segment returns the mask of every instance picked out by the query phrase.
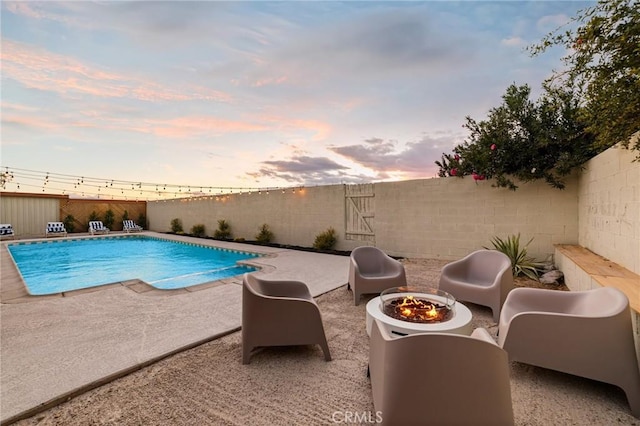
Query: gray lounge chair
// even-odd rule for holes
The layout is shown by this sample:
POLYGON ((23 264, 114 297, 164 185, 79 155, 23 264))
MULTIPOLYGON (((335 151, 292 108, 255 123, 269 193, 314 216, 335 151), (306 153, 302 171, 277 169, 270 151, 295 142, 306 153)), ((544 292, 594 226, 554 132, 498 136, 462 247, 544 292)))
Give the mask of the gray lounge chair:
POLYGON ((514 421, 510 388, 508 354, 498 346, 486 330, 481 328, 474 330, 471 336, 441 333, 424 333, 398 337, 392 336, 379 321, 375 320, 372 326, 369 364, 374 406, 382 425, 513 425, 514 421))
POLYGON ((242 316, 242 364, 249 364, 252 351, 259 347, 296 345, 321 345, 326 361, 330 361, 331 357, 323 326, 320 310, 305 284, 298 281, 269 281, 261 279, 251 274, 244 274, 243 279, 242 316))
POLYGON ((379 293, 389 288, 402 286, 406 286, 406 276, 404 267, 402 263, 390 257, 378 248, 371 246, 362 246, 356 248, 351 252, 349 274, 348 289, 353 290, 354 304, 358 305, 362 294, 379 293))
POLYGON ((510 360, 559 371, 615 385, 625 392, 634 416, 640 419, 640 369, 635 348, 628 297, 616 288, 603 287, 591 290, 570 292, 530 288, 516 288, 508 296, 503 306, 499 326, 498 344, 508 352, 510 360))
POLYGON ((499 320, 501 307, 507 295, 514 287, 511 262, 508 256, 496 250, 479 250, 473 252, 461 259, 450 263, 444 266, 441 272, 438 288, 453 295, 457 300, 470 302, 491 308, 495 323, 499 320))

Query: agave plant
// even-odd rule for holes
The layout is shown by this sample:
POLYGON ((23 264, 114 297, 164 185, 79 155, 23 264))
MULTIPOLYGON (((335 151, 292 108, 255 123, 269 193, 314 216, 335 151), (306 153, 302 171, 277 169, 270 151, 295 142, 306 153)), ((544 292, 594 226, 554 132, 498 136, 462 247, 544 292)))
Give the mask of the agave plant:
POLYGON ((522 274, 533 280, 538 280, 538 269, 542 267, 542 263, 536 262, 534 258, 528 256, 527 251, 528 245, 532 242, 533 238, 532 238, 522 247, 520 243, 520 234, 508 236, 505 240, 495 236, 491 241, 494 249, 503 253, 508 256, 511 261, 512 267, 512 272, 515 277, 520 276, 522 274))

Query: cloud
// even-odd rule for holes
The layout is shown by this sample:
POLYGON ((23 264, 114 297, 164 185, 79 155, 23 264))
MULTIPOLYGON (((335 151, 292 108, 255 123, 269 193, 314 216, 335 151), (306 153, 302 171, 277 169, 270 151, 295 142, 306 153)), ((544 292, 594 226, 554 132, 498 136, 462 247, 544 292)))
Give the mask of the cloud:
POLYGON ((433 163, 439 159, 442 153, 449 153, 460 137, 452 134, 425 136, 419 141, 406 143, 403 147, 399 147, 397 142, 385 141, 380 138, 370 138, 363 144, 329 148, 332 151, 357 164, 382 174, 404 176, 405 178, 433 176, 437 171, 437 166, 433 163))
POLYGON ((258 181, 265 178, 282 180, 290 184, 311 185, 322 185, 342 183, 351 183, 364 182, 368 178, 361 176, 353 175, 349 173, 349 168, 334 161, 326 157, 313 157, 301 155, 299 156, 293 156, 287 160, 271 160, 262 162, 262 166, 258 171, 245 173, 246 175, 258 181))
POLYGON ((362 79, 392 73, 419 72, 430 75, 445 67, 454 65, 464 60, 465 45, 460 43, 464 36, 449 35, 449 37, 442 37, 431 23, 429 17, 417 12, 412 8, 403 9, 390 8, 362 14, 353 19, 345 20, 334 20, 327 24, 313 28, 302 36, 293 40, 275 54, 272 63, 280 63, 300 78, 328 78, 338 75, 344 78, 362 79))
POLYGON ((11 40, 3 40, 1 54, 3 78, 13 79, 28 88, 57 93, 64 96, 86 95, 101 98, 124 98, 150 102, 202 100, 220 102, 228 102, 232 99, 228 94, 207 88, 185 84, 175 89, 147 80, 124 74, 106 71, 84 63, 72 57, 51 52, 43 48, 11 40))
POLYGON ((85 27, 87 20, 76 19, 67 15, 52 12, 46 8, 48 5, 42 3, 19 1, 7 1, 2 3, 7 11, 13 14, 39 20, 46 20, 58 22, 69 25, 80 26, 85 27))
POLYGON ((507 46, 513 46, 517 47, 526 45, 527 44, 525 40, 520 37, 514 36, 513 36, 501 40, 501 44, 507 46))
POLYGON ((538 29, 545 32, 549 32, 567 24, 572 20, 565 14, 556 14, 554 15, 547 15, 542 17, 538 19, 536 24, 538 29))
POLYGON ((264 125, 247 122, 222 119, 213 117, 201 116, 191 116, 189 117, 182 117, 165 120, 145 120, 145 129, 141 128, 142 131, 149 132, 161 137, 182 139, 189 137, 206 135, 211 136, 232 133, 237 133, 256 132, 268 130, 270 128, 264 125))
POLYGON ((361 144, 327 148, 332 152, 339 155, 355 165, 347 166, 324 156, 293 155, 285 160, 273 160, 263 161, 258 171, 245 173, 257 181, 261 179, 280 179, 292 184, 311 185, 346 183, 359 183, 376 181, 426 178, 436 176, 438 171, 435 161, 444 153, 450 153, 455 144, 459 141, 460 135, 444 134, 424 136, 418 142, 411 142, 401 145, 397 142, 375 137, 367 139, 361 144))

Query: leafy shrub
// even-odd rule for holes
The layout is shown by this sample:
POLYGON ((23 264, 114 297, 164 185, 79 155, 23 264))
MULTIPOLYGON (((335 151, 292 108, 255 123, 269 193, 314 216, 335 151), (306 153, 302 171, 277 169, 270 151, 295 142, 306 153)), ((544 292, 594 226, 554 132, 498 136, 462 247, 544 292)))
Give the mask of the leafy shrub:
POLYGON ((259 232, 256 236, 256 240, 261 243, 267 243, 271 242, 274 236, 273 232, 269 229, 269 226, 265 223, 259 228, 259 232))
POLYGON ((218 229, 214 231, 214 238, 221 239, 230 239, 232 238, 230 225, 225 219, 222 219, 218 220, 218 229))
POLYGON ((95 211, 92 211, 89 216, 89 221, 100 221, 101 219, 100 215, 95 211))
POLYGON ((535 259, 527 255, 527 248, 533 239, 532 237, 525 245, 521 247, 520 242, 520 233, 516 236, 512 235, 505 240, 495 236, 491 241, 494 248, 508 256, 511 261, 513 277, 516 277, 522 274, 531 279, 538 280, 538 268, 542 267, 541 263, 535 261, 535 259))
POLYGON ((138 217, 138 219, 137 224, 142 227, 146 229, 148 229, 147 219, 146 218, 145 214, 141 213, 140 213, 138 217))
POLYGON ((73 215, 69 214, 63 220, 64 226, 68 233, 70 233, 74 232, 75 228, 75 219, 73 215))
POLYGON ((182 233, 183 231, 182 221, 178 218, 175 218, 171 220, 171 228, 172 232, 177 233, 182 233))
POLYGON ((122 217, 123 222, 124 221, 129 219, 129 215, 127 210, 124 210, 122 217))
POLYGON ((335 245, 337 241, 337 237, 335 229, 330 226, 327 230, 317 235, 314 242, 313 247, 320 250, 331 250, 335 245))
POLYGON ((205 230, 205 225, 203 224, 196 224, 198 225, 194 225, 191 230, 191 234, 196 237, 203 237, 206 235, 205 230))
POLYGON ((106 211, 103 223, 104 223, 105 227, 111 229, 113 225, 115 220, 115 216, 113 211, 110 209, 106 211))

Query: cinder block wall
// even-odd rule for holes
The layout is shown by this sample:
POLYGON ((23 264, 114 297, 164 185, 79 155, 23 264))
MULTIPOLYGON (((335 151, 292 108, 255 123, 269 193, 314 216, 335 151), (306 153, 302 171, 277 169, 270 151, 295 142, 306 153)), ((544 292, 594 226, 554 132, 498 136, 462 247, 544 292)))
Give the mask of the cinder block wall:
POLYGON ((640 162, 633 160, 638 152, 620 148, 610 148, 587 162, 578 182, 578 208, 579 244, 584 247, 623 266, 640 275, 640 162))
MULTIPOLYGON (((566 190, 552 189, 543 182, 523 183, 517 191, 493 188, 490 181, 476 182, 468 177, 418 180, 374 184, 375 210, 371 221, 375 234, 375 245, 392 255, 422 258, 456 259, 484 246, 489 246, 492 237, 521 233, 521 243, 534 239, 529 248, 530 254, 541 260, 553 253, 553 243, 578 243, 577 213, 577 177, 568 178, 566 190)), ((307 188, 302 191, 273 191, 269 194, 233 194, 227 197, 148 202, 147 212, 151 230, 165 232, 170 231, 170 223, 173 218, 181 218, 185 232, 189 232, 194 224, 204 224, 208 235, 212 235, 220 218, 230 222, 234 238, 254 239, 260 225, 266 222, 274 233, 276 243, 306 246, 312 246, 316 235, 330 227, 335 227, 339 237, 336 249, 347 250, 370 243, 345 239, 345 185, 331 185, 307 188)))
POLYGON ((491 246, 490 241, 495 235, 503 238, 520 233, 522 245, 534 238, 529 247, 529 253, 540 260, 554 253, 553 243, 576 243, 578 238, 577 215, 577 177, 567 179, 567 187, 563 190, 553 189, 543 182, 521 183, 517 191, 491 187, 491 181, 474 182, 470 177, 407 181, 376 184, 376 242, 378 246, 394 254, 410 257, 456 259, 484 246, 491 246))
POLYGON ((185 199, 165 201, 149 202, 147 206, 147 212, 150 229, 159 232, 167 232, 171 230, 171 220, 178 217, 182 222, 184 231, 188 233, 194 225, 201 224, 205 225, 206 234, 211 236, 218 227, 218 220, 223 219, 230 224, 233 237, 254 240, 261 225, 266 223, 274 234, 274 243, 287 244, 308 247, 313 245, 316 235, 332 227, 340 234, 344 228, 344 185, 339 185, 325 186, 283 191, 258 192, 235 194, 223 197, 206 197, 206 199, 185 199))

